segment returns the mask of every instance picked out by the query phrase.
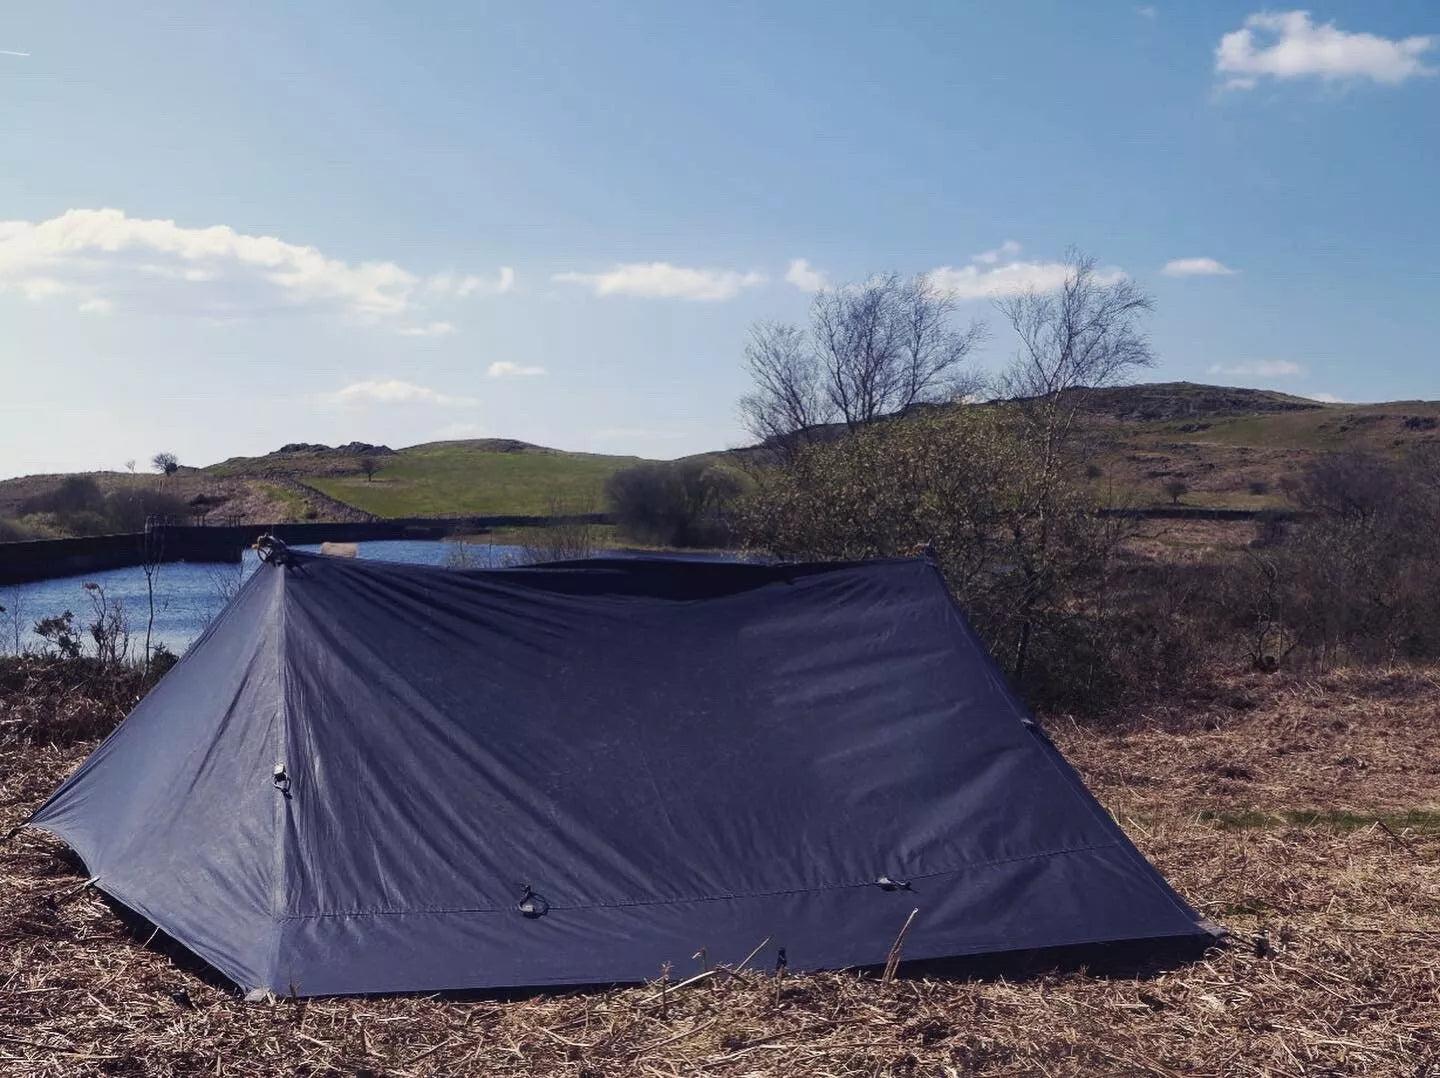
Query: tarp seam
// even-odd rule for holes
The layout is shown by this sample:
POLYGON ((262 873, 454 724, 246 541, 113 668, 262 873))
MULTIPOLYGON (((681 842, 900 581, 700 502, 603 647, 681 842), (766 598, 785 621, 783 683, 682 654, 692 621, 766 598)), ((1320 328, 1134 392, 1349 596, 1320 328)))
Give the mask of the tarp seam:
MULTIPOLYGON (((874 879, 861 881, 831 884, 821 886, 694 896, 681 898, 647 900, 635 899, 570 905, 556 903, 549 906, 552 911, 602 909, 682 905, 694 903, 743 900, 802 894, 815 894, 877 886, 874 879)), ((1119 848, 1121 843, 1109 842, 1054 850, 981 862, 972 862, 950 869, 912 875, 908 878, 912 881, 959 875, 967 871, 992 868, 1002 865, 1099 850, 1119 848)), ((313 920, 337 917, 366 917, 469 913, 507 912, 513 908, 508 905, 391 910, 358 910, 303 914, 286 914, 282 919, 286 921, 313 920)))

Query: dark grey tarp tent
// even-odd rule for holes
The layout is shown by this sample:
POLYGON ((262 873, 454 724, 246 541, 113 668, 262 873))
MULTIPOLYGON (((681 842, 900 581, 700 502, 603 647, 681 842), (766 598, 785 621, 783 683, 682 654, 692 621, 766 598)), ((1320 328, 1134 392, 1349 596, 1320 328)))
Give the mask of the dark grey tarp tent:
POLYGON ((305 995, 630 982, 695 968, 695 952, 734 963, 768 938, 766 962, 783 946, 792 970, 881 964, 912 908, 905 958, 929 959, 1123 941, 1204 944, 1210 931, 1122 834, 1014 698, 927 560, 785 566, 608 559, 515 570, 459 571, 285 553, 261 568, 185 657, 30 821, 63 839, 82 857, 101 889, 154 923, 245 989, 305 995))

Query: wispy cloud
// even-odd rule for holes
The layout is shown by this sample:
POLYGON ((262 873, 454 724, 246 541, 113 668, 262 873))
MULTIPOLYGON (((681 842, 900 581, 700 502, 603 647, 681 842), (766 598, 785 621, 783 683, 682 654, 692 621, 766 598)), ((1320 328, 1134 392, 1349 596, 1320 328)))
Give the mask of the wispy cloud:
POLYGON ((1219 276, 1234 275, 1239 272, 1227 266, 1218 260, 1208 257, 1192 257, 1172 260, 1166 263, 1161 271, 1163 275, 1174 277, 1209 276, 1219 276))
POLYGON ((608 271, 592 274, 569 272, 555 274, 552 279, 560 283, 580 284, 589 288, 596 296, 625 296, 654 299, 678 299, 696 301, 721 301, 733 298, 743 289, 761 284, 765 281, 764 275, 758 272, 680 267, 665 262, 619 264, 608 271))
POLYGON ((421 277, 390 261, 350 262, 325 255, 314 247, 291 243, 272 236, 244 234, 224 225, 188 228, 170 220, 134 218, 117 209, 74 209, 46 221, 0 220, 0 291, 15 289, 36 303, 61 294, 72 294, 77 304, 103 298, 115 306, 158 308, 169 314, 193 314, 227 319, 276 311, 330 311, 365 325, 391 324, 400 317, 424 313, 435 304, 485 292, 498 293, 513 287, 514 271, 502 267, 496 280, 449 274, 421 277))
POLYGON ((530 365, 523 365, 508 361, 498 361, 490 364, 488 370, 488 375, 493 378, 510 377, 530 377, 547 375, 545 367, 530 365))
MULTIPOLYGON (((934 285, 959 300, 972 300, 1019 295, 1031 291, 1039 293, 1054 291, 1063 285, 1072 268, 1065 262, 1017 259, 1022 247, 1016 242, 1007 240, 998 248, 972 256, 970 265, 961 267, 943 266, 931 270, 928 275, 934 285)), ((1111 284, 1124 279, 1125 273, 1116 267, 1097 270, 1094 280, 1101 285, 1111 284)))
POLYGON ((451 295, 463 298, 473 295, 502 295, 513 291, 517 275, 512 267, 501 266, 495 278, 489 279, 474 275, 459 276, 451 273, 438 274, 430 278, 426 285, 430 292, 442 295, 451 295))
POLYGON ((452 323, 443 321, 434 321, 422 326, 410 326, 397 328, 395 332, 399 335, 411 337, 435 337, 451 335, 456 332, 456 328, 452 323))
POLYGON ((4 49, 0 49, 0 55, 22 58, 28 58, 32 55, 28 52, 27 52, 4 49))
POLYGON ((1144 5, 1135 8, 1136 14, 1144 18, 1152 20, 1156 18, 1158 13, 1156 8, 1152 5, 1144 5))
POLYGON ((970 260, 974 263, 985 265, 994 265, 1005 259, 1014 259, 1022 249, 1021 245, 1015 241, 1007 239, 997 248, 974 255, 970 260))
POLYGON ((1307 394, 1309 399, 1324 403, 1346 403, 1343 398, 1331 393, 1325 392, 1316 392, 1307 394))
POLYGON ((825 273, 812 267, 806 259, 798 258, 791 260, 784 276, 785 280, 802 291, 810 293, 818 292, 828 286, 828 279, 825 273))
POLYGON ((1288 360, 1262 360, 1225 364, 1212 364, 1208 373, 1235 376, 1274 377, 1301 377, 1308 373, 1304 366, 1288 360))
POLYGON ((1306 10, 1263 12, 1246 17, 1242 29, 1223 35, 1215 51, 1215 69, 1231 89, 1253 89, 1261 78, 1288 79, 1315 77, 1327 80, 1365 79, 1394 86, 1410 78, 1435 74, 1435 70, 1421 61, 1440 42, 1440 38, 1419 35, 1392 39, 1370 33, 1342 31, 1332 22, 1317 25, 1306 10))
POLYGON ((352 383, 326 396, 327 402, 343 405, 426 405, 446 407, 468 407, 478 402, 473 398, 443 394, 431 388, 397 379, 376 379, 352 383))

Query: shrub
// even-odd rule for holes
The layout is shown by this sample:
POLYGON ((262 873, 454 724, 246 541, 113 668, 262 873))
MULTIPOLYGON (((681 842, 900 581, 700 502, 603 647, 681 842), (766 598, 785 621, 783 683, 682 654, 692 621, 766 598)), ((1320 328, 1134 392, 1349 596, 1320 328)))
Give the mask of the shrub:
POLYGON ((87 513, 103 514, 106 508, 105 496, 93 478, 81 475, 66 476, 55 488, 32 496, 20 502, 19 510, 22 515, 45 513, 60 515, 87 513))
POLYGON ((12 542, 29 540, 41 537, 37 530, 20 521, 7 518, 0 517, 0 542, 12 542))
POLYGON ((615 472, 607 481, 603 493, 621 533, 639 542, 678 547, 699 547, 723 545, 731 537, 730 509, 741 488, 740 480, 730 471, 703 460, 692 459, 666 463, 647 463, 615 472))
POLYGON ((1440 603, 1440 451, 1428 451, 1400 463, 1356 453, 1331 454, 1311 462, 1286 486, 1292 497, 1310 512, 1306 520, 1290 529, 1258 534, 1251 552, 1228 568, 1222 605, 1248 659, 1264 668, 1290 658, 1323 668, 1341 662, 1387 662, 1440 658, 1440 628, 1433 614, 1440 603))
POLYGON ((808 446, 788 465, 762 473, 738 516, 744 536, 753 544, 790 559, 857 559, 931 553, 985 643, 1031 703, 1093 714, 1118 708, 1156 684, 1173 686, 1187 677, 1198 654, 1179 616, 1200 592, 1186 581, 1159 579, 1146 565, 1122 557, 1120 549, 1134 522, 1098 515, 1095 499, 1073 479, 1079 468, 1046 467, 1043 451, 1024 429, 980 408, 870 427, 839 442, 808 446))

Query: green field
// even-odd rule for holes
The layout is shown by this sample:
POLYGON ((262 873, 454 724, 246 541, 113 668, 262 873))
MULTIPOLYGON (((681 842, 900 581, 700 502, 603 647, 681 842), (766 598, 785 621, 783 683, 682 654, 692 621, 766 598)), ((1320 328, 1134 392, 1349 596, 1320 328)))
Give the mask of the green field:
POLYGON ((533 448, 496 452, 481 443, 446 442, 422 444, 380 458, 381 468, 371 481, 360 475, 306 477, 306 481, 331 497, 383 517, 499 515, 542 515, 554 512, 587 512, 603 510, 603 482, 618 469, 638 463, 641 458, 561 452, 533 448))

